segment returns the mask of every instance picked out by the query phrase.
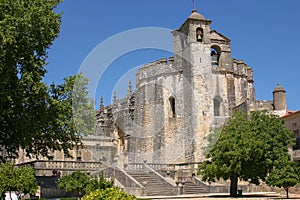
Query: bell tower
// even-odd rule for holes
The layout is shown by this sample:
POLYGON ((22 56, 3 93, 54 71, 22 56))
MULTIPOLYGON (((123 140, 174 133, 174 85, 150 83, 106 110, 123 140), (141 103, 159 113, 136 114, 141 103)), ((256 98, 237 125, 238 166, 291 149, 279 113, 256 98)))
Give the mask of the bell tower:
POLYGON ((183 105, 186 124, 189 124, 183 132, 185 133, 185 158, 186 162, 196 162, 202 159, 200 156, 202 151, 201 147, 204 145, 204 139, 207 135, 210 129, 214 109, 213 104, 214 97, 213 97, 211 89, 213 88, 212 81, 211 48, 211 42, 210 38, 211 32, 210 28, 211 20, 208 20, 194 8, 190 16, 185 21, 178 30, 172 32, 174 40, 174 66, 178 68, 182 73, 183 77, 183 87, 184 89, 183 94, 184 100, 183 105))
POLYGON ((172 32, 173 33, 174 43, 175 63, 185 67, 185 68, 189 65, 189 67, 194 68, 199 72, 203 73, 207 73, 210 69, 210 28, 211 20, 208 20, 194 8, 191 14, 179 29, 172 32))

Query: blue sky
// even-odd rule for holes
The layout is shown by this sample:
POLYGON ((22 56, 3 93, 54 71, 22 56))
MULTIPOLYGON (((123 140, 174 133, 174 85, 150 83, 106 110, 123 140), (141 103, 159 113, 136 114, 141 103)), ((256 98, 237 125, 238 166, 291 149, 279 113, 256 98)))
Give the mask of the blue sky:
MULTIPOLYGON (((298 78, 300 73, 299 53, 300 41, 300 28, 299 24, 300 16, 300 0, 294 0, 217 0, 213 1, 203 0, 197 0, 197 10, 208 19, 212 20, 211 28, 216 30, 231 39, 231 49, 233 58, 244 60, 247 64, 253 68, 256 92, 256 98, 260 100, 271 100, 273 88, 279 83, 287 90, 288 110, 300 110, 299 102, 300 98, 298 78)), ((88 56, 95 48, 115 35, 135 28, 156 27, 174 30, 180 27, 193 10, 193 0, 156 0, 146 1, 142 0, 114 1, 88 0, 65 0, 57 9, 63 12, 61 32, 49 51, 47 73, 44 81, 48 83, 61 83, 64 77, 76 74, 88 56)), ((134 69, 143 64, 165 57, 171 56, 170 52, 154 49, 144 49, 130 52, 115 59, 101 77, 95 96, 96 105, 99 105, 99 96, 104 96, 106 106, 110 103, 113 90, 117 88, 118 96, 122 97, 120 90, 126 90, 128 79, 134 79, 134 69)), ((106 55, 98 55, 99 60, 103 60, 106 55)), ((98 62, 95 62, 94 70, 96 71, 98 62)))

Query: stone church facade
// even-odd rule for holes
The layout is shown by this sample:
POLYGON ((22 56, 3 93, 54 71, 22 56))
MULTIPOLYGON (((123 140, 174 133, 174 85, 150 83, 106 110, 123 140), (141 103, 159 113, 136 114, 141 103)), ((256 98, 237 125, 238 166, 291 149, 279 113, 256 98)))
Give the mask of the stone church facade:
MULTIPOLYGON (((101 162, 103 167, 115 164, 125 169, 131 163, 146 163, 165 164, 198 163, 204 159, 203 149, 207 143, 206 139, 210 133, 223 124, 232 114, 237 109, 248 111, 265 109, 279 115, 284 115, 286 111, 286 102, 285 91, 279 84, 273 91, 273 100, 267 101, 257 101, 255 95, 253 69, 242 60, 232 58, 230 39, 217 31, 210 29, 211 22, 194 9, 192 13, 178 29, 172 32, 174 44, 174 56, 169 58, 163 58, 140 67, 136 75, 136 89, 133 91, 129 82, 127 97, 118 100, 115 93, 112 105, 104 106, 102 97, 100 107, 97 113, 97 126, 95 134, 83 139, 83 148, 71 151, 76 163, 94 163, 101 162)), ((61 152, 53 152, 50 156, 52 161, 73 161, 64 158, 61 152)), ((19 163, 27 161, 21 156, 19 163)))
POLYGON ((131 163, 138 163, 146 161, 150 163, 166 163, 171 164, 201 162, 204 158, 203 148, 206 144, 206 138, 216 127, 220 126, 231 116, 235 109, 243 109, 248 111, 265 109, 281 116, 286 113, 286 106, 285 91, 281 86, 277 86, 273 93, 274 99, 270 101, 257 101, 255 97, 253 70, 242 60, 232 58, 231 53, 230 39, 215 30, 210 29, 211 20, 208 20, 194 9, 192 13, 178 29, 172 32, 174 44, 174 57, 165 58, 152 62, 141 67, 136 74, 136 91, 132 91, 131 83, 129 83, 127 98, 118 100, 115 94, 113 104, 105 107, 102 100, 97 116, 98 124, 96 135, 112 138, 111 155, 105 154, 102 159, 116 162, 121 166, 131 163))

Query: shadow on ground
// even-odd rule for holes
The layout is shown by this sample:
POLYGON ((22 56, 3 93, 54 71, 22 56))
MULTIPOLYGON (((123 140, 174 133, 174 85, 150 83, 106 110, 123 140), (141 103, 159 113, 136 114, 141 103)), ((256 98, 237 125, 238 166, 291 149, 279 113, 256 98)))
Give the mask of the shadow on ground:
MULTIPOLYGON (((266 195, 260 194, 251 194, 247 195, 248 194, 240 196, 235 197, 231 197, 228 195, 216 195, 208 196, 208 198, 213 199, 219 199, 223 198, 228 199, 271 199, 277 199, 275 200, 282 199, 287 199, 285 195, 279 194, 270 194, 266 195)), ((295 199, 300 200, 300 195, 290 195, 289 199, 295 199)))

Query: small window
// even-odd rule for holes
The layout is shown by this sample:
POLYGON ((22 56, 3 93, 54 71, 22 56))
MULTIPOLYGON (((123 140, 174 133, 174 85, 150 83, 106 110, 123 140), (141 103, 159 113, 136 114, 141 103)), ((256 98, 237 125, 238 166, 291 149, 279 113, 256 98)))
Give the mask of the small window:
POLYGON ((221 116, 222 114, 221 109, 222 103, 221 105, 222 101, 221 97, 218 96, 214 98, 214 116, 221 116))
POLYGON ((218 99, 214 99, 214 116, 220 116, 220 101, 218 99))
POLYGON ((198 42, 202 42, 203 40, 203 29, 199 27, 199 28, 196 29, 196 41, 198 42))
POLYGON ((53 159, 54 161, 54 156, 48 156, 48 160, 52 161, 53 159))
POLYGON ((221 51, 220 47, 219 47, 215 45, 211 47, 211 65, 214 66, 219 66, 221 51))
POLYGON ((170 117, 172 118, 176 117, 176 111, 175 98, 174 97, 170 97, 169 99, 170 105, 170 117))
POLYGON ((82 158, 80 157, 76 157, 77 162, 78 161, 82 161, 82 158))
POLYGON ((218 58, 219 58, 218 53, 214 50, 212 50, 211 53, 211 62, 212 66, 218 66, 219 63, 218 58))

